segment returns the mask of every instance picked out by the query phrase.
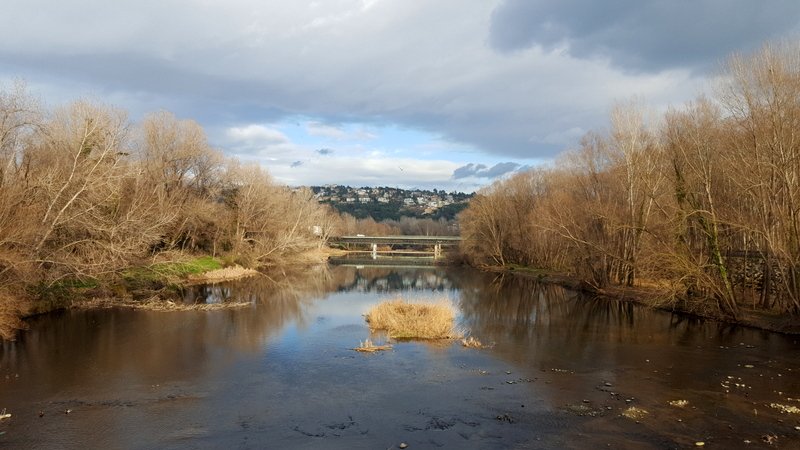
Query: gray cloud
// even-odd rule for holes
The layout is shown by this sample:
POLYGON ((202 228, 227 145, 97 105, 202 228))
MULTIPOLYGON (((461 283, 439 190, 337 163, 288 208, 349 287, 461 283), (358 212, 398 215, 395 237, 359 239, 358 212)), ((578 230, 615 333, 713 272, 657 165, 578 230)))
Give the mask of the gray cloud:
POLYGON ((296 168, 301 166, 304 164, 303 161, 299 161, 299 160, 291 163, 290 166, 292 168, 296 168))
POLYGON ((498 163, 490 168, 483 164, 476 164, 470 163, 454 170, 452 177, 454 179, 459 179, 471 177, 492 179, 514 171, 520 168, 521 164, 510 162, 505 162, 501 163, 498 163))
MULTIPOLYGON (((252 124, 268 124, 290 117, 318 124, 375 124, 426 131, 444 140, 465 144, 483 153, 518 159, 549 158, 575 142, 576 133, 604 125, 611 102, 637 94, 658 107, 692 98, 705 80, 700 75, 665 72, 659 69, 697 66, 725 55, 730 50, 754 48, 764 39, 794 30, 799 16, 797 1, 775 0, 764 6, 759 2, 710 0, 678 3, 667 1, 487 1, 441 0, 430 2, 403 0, 317 2, 294 0, 208 2, 201 8, 188 8, 181 0, 161 0, 156 6, 132 0, 84 0, 80 9, 67 2, 10 0, 0 16, 0 79, 20 76, 48 92, 72 98, 89 93, 130 110, 134 119, 143 112, 164 109, 201 122, 211 131, 252 124), (91 23, 97 26, 75 28, 74 23, 91 23), (597 55, 612 58, 612 65, 597 55)), ((316 127, 316 133, 335 137, 335 129, 316 127)), ((228 136, 212 133, 212 142, 225 143, 228 136)), ((349 139, 367 141, 370 133, 356 134, 349 139)))
POLYGON ((330 155, 334 153, 334 150, 327 148, 322 148, 315 151, 320 155, 325 156, 330 155))
POLYGON ((452 178, 456 179, 467 178, 465 177, 475 176, 476 172, 481 170, 485 170, 487 166, 480 164, 476 164, 470 163, 466 165, 458 168, 454 170, 452 178))
POLYGON ((616 63, 629 69, 648 70, 707 67, 726 57, 730 52, 751 50, 763 41, 797 31, 800 20, 800 3, 796 0, 774 0, 767 3, 749 0, 695 0, 690 2, 625 0, 564 0, 556 1, 504 0, 492 14, 490 41, 493 47, 502 51, 515 51, 537 45, 550 49, 566 46, 570 53, 578 57, 609 57, 616 63))

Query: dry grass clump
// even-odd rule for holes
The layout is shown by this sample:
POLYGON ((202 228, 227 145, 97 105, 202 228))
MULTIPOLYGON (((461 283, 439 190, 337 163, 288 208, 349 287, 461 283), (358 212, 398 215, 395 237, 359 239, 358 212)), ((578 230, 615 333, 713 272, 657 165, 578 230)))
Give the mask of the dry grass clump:
POLYGON ((156 296, 142 301, 111 299, 94 299, 85 301, 73 302, 72 307, 79 309, 107 308, 118 307, 141 310, 165 312, 184 311, 206 311, 235 308, 250 306, 249 302, 237 302, 202 304, 190 304, 178 303, 168 300, 164 300, 156 296))
POLYGON ((771 403, 770 405, 771 407, 779 410, 783 413, 796 414, 800 414, 800 408, 799 408, 795 406, 786 405, 775 403, 771 403))
POLYGON ((621 413, 623 416, 630 419, 637 420, 643 418, 650 413, 646 410, 633 406, 631 406, 621 413))
POLYGON ((682 400, 678 400, 668 401, 669 405, 682 408, 687 406, 689 404, 688 400, 686 400, 680 399, 682 400))
POLYGON ((203 283, 225 281, 239 279, 255 275, 259 273, 257 270, 249 269, 237 265, 235 266, 227 267, 209 271, 194 275, 189 275, 189 281, 193 283, 203 283))
POLYGON ((360 343, 359 347, 352 349, 359 352, 367 352, 369 353, 381 351, 391 350, 392 346, 388 344, 384 345, 374 345, 370 339, 366 339, 366 340, 360 343))
POLYGON ((469 337, 462 339, 461 342, 464 347, 471 348, 481 349, 486 347, 481 341, 476 338, 469 336, 469 337))
POLYGON ((461 334, 455 329, 455 308, 449 300, 445 299, 411 303, 402 299, 395 299, 380 303, 372 308, 365 317, 372 331, 384 330, 391 339, 451 339, 458 338, 461 334))

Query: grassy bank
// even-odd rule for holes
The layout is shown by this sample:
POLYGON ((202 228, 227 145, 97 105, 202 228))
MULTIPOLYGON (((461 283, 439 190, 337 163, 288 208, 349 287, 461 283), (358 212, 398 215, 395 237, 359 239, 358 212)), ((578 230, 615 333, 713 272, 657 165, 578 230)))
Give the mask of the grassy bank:
POLYGON ((168 311, 174 311, 199 308, 187 308, 172 301, 178 298, 182 287, 187 284, 205 282, 216 282, 258 274, 255 270, 229 265, 221 259, 209 256, 188 256, 180 254, 173 254, 162 257, 162 261, 138 265, 103 277, 80 279, 66 279, 53 283, 32 285, 14 295, 0 293, 0 339, 13 339, 17 332, 25 328, 24 318, 74 306, 86 308, 116 306, 168 311))
POLYGON ((122 272, 121 277, 122 283, 127 291, 145 288, 162 287, 167 287, 181 284, 191 276, 197 276, 201 274, 222 269, 224 264, 220 259, 209 256, 195 257, 161 262, 129 268, 122 272))
MULTIPOLYGON (((18 331, 26 328, 25 318, 71 307, 90 308, 122 307, 163 311, 199 310, 208 308, 181 305, 177 302, 184 287, 191 284, 212 283, 243 278, 260 274, 257 270, 240 266, 233 258, 204 255, 190 255, 180 252, 164 252, 154 260, 145 260, 119 271, 96 277, 64 279, 49 283, 25 284, 0 289, 0 339, 13 339, 18 331)), ((285 260, 281 267, 303 267, 323 263, 331 254, 324 249, 317 248, 296 254, 291 260, 285 260)), ((274 264, 264 269, 275 268, 274 264)), ((242 305, 227 305, 233 307, 242 305)))
POLYGON ((201 125, 163 111, 149 114, 132 124, 123 110, 101 102, 82 100, 46 108, 48 102, 28 93, 21 82, 10 87, 0 86, 0 141, 6 163, 0 194, 0 311, 3 329, 16 329, 18 317, 68 306, 74 298, 143 298, 152 290, 168 290, 188 277, 229 266, 214 258, 196 255, 223 255, 245 267, 266 269, 294 264, 321 246, 338 218, 307 189, 295 189, 277 184, 261 166, 231 159, 209 144, 201 125))

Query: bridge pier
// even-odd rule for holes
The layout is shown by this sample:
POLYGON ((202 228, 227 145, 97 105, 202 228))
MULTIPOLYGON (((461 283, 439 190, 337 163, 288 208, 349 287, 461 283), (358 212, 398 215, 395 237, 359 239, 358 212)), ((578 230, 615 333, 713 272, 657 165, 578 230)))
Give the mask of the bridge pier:
POLYGON ((372 243, 372 259, 375 260, 377 259, 377 245, 376 243, 372 243))
POLYGON ((436 243, 434 247, 434 259, 439 259, 441 256, 442 252, 442 248, 440 243, 436 243))

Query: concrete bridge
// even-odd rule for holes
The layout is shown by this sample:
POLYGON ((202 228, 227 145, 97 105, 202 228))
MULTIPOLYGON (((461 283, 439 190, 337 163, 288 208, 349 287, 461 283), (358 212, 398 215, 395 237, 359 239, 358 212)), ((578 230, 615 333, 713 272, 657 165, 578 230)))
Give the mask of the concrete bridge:
POLYGON ((410 246, 433 247, 434 259, 438 259, 442 254, 442 248, 449 246, 457 246, 461 241, 461 237, 457 236, 371 236, 358 235, 354 236, 347 236, 333 237, 328 240, 329 244, 339 244, 348 247, 352 245, 367 245, 371 250, 373 260, 377 257, 379 246, 391 246, 395 245, 410 246))

